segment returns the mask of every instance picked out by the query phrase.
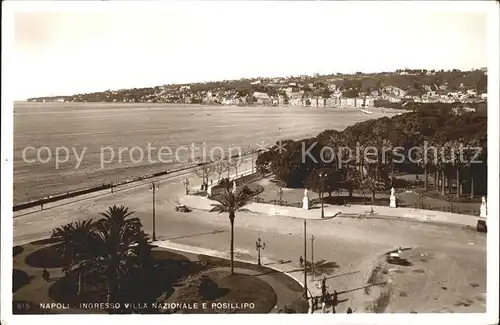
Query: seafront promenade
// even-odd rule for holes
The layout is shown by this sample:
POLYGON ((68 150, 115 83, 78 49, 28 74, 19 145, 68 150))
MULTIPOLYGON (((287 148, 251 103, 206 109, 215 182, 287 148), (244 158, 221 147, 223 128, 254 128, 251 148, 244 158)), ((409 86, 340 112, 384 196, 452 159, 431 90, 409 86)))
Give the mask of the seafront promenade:
MULTIPOLYGON (((394 208, 371 205, 360 205, 338 206, 325 204, 324 209, 325 218, 333 217, 344 218, 358 218, 362 217, 371 218, 392 218, 404 220, 425 222, 430 223, 439 223, 466 226, 475 228, 480 217, 476 216, 438 211, 400 207, 394 208)), ((271 216, 278 216, 312 220, 321 219, 320 208, 315 208, 307 210, 300 208, 261 203, 255 203, 253 202, 246 205, 243 209, 256 214, 261 214, 271 216)), ((181 204, 200 210, 211 211, 212 205, 218 203, 203 196, 185 195, 180 198, 181 204)))

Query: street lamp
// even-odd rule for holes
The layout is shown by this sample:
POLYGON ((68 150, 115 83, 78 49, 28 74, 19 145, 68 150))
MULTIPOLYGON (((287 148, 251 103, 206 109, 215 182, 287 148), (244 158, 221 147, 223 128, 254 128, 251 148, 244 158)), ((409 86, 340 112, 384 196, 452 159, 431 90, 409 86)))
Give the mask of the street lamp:
MULTIPOLYGON (((307 219, 304 218, 304 298, 308 300, 307 291, 307 219)), ((313 273, 313 278, 314 276, 314 247, 312 247, 311 252, 312 257, 311 260, 311 270, 313 273)), ((311 236, 311 246, 315 245, 314 244, 314 241, 317 237, 311 236)), ((327 220, 329 219, 324 219, 327 220)))
POLYGON ((320 182, 320 190, 321 208, 321 218, 324 218, 324 203, 323 196, 324 186, 324 182, 326 178, 329 175, 325 172, 323 172, 319 174, 320 182))
POLYGON ((266 243, 262 241, 261 240, 260 236, 256 242, 256 247, 258 254, 258 258, 257 262, 260 267, 261 264, 261 250, 264 250, 266 246, 266 243))
POLYGON ((282 205, 283 189, 281 188, 279 188, 278 192, 279 198, 279 202, 280 206, 282 205))
POLYGON ((183 182, 183 183, 185 187, 185 194, 188 195, 189 193, 189 179, 186 178, 183 182))
POLYGON ((150 190, 152 191, 153 195, 153 203, 152 201, 153 207, 153 221, 152 225, 153 229, 153 241, 156 241, 155 226, 155 208, 156 194, 156 190, 159 189, 159 183, 153 182, 150 185, 150 190))
POLYGON ((315 239, 314 235, 311 235, 311 263, 312 271, 313 281, 315 280, 315 276, 314 259, 314 239, 315 239))
POLYGON ((307 279, 307 250, 306 248, 307 244, 307 240, 306 231, 307 225, 306 220, 308 220, 304 218, 304 298, 307 299, 308 299, 307 279))

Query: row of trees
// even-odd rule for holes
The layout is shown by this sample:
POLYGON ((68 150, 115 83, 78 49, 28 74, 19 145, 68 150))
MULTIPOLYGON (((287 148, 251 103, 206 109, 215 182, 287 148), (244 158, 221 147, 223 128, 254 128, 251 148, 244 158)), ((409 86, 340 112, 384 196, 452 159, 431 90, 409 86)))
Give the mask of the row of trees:
POLYGON ((232 156, 231 153, 227 152, 225 157, 218 155, 211 161, 204 162, 200 162, 198 166, 194 168, 194 172, 202 181, 203 186, 208 186, 210 182, 210 177, 217 174, 217 183, 219 183, 224 176, 230 177, 230 171, 234 170, 237 175, 238 173, 238 167, 242 166, 243 160, 243 156, 250 153, 256 151, 249 146, 243 148, 241 153, 242 155, 236 155, 232 156))
POLYGON ((279 151, 277 145, 269 151, 259 155, 256 164, 258 170, 273 173, 288 186, 295 187, 324 188, 328 193, 340 189, 349 190, 350 196, 355 188, 371 194, 375 200, 375 192, 399 186, 394 174, 401 172, 424 173, 424 187, 428 189, 431 182, 442 195, 452 194, 454 182, 456 187, 455 197, 461 197, 466 187, 470 197, 486 193, 487 149, 487 121, 485 113, 467 112, 455 114, 449 109, 431 104, 419 108, 414 111, 390 118, 386 117, 375 120, 368 120, 349 127, 342 131, 328 130, 321 133, 317 137, 296 141, 288 140, 283 143, 287 151, 279 151), (321 179, 318 175, 328 175, 321 179), (428 148, 433 146, 437 151, 428 148))

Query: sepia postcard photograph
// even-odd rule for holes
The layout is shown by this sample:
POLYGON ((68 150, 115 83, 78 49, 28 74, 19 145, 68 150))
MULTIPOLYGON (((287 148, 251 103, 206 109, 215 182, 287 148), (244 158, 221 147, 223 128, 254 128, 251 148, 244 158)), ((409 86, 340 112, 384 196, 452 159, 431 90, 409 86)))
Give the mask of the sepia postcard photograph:
POLYGON ((2 3, 1 325, 32 323, 40 324, 169 322, 335 324, 498 324, 499 172, 499 4, 494 1, 455 2, 369 1, 6 1, 2 3))

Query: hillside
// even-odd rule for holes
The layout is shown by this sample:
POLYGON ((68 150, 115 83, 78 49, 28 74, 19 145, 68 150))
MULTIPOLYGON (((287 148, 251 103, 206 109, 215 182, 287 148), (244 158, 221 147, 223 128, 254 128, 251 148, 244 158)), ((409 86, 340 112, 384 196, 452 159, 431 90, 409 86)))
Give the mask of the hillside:
POLYGON ((404 91, 407 95, 414 96, 422 95, 429 91, 450 92, 474 90, 479 94, 487 92, 487 77, 485 69, 470 71, 399 70, 395 72, 389 72, 366 74, 359 72, 353 75, 336 74, 332 75, 297 76, 274 78, 260 78, 233 80, 227 80, 201 83, 166 85, 152 87, 114 90, 84 94, 77 94, 69 96, 58 96, 31 98, 27 101, 51 101, 88 102, 153 102, 176 103, 203 103, 208 96, 220 97, 212 102, 219 103, 221 98, 239 99, 238 103, 246 104, 255 102, 254 93, 256 92, 272 96, 288 98, 291 92, 300 92, 302 97, 318 96, 329 98, 336 92, 342 96, 350 98, 369 95, 373 92, 378 92, 387 86, 395 87, 404 91))

